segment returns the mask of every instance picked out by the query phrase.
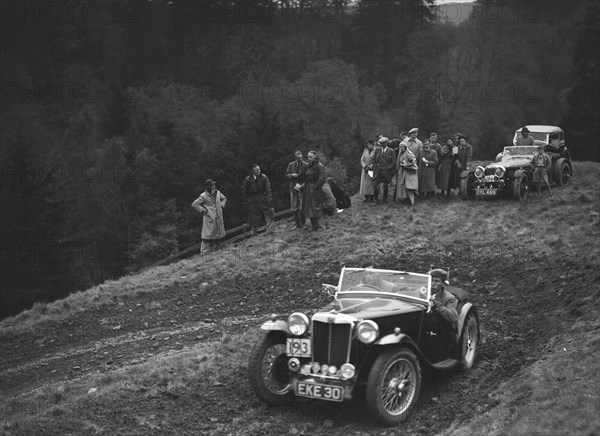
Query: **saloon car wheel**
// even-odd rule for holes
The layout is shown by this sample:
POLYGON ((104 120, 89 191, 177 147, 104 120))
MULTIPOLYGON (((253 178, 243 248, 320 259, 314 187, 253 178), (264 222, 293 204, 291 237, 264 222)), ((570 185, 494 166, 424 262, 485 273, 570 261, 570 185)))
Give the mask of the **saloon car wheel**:
POLYGON ((563 158, 557 161, 554 167, 553 172, 553 177, 555 181, 558 186, 565 186, 569 184, 572 175, 572 171, 570 166, 566 160, 563 158))
POLYGON ((513 185, 513 198, 518 201, 526 200, 528 195, 529 189, 529 179, 528 174, 524 173, 519 177, 515 178, 513 185))
POLYGON ((477 317, 472 313, 470 313, 465 321, 460 341, 461 351, 461 369, 466 370, 470 369, 473 365, 476 355, 479 339, 479 331, 477 317))
POLYGON ((407 349, 394 348, 382 352, 375 361, 368 377, 366 391, 366 402, 370 413, 378 422, 384 425, 394 425, 405 420, 417 402, 420 390, 421 378, 421 373, 418 360, 414 353, 407 349))
POLYGON ((287 364, 288 359, 286 353, 286 340, 284 335, 278 332, 270 332, 263 336, 260 341, 253 348, 250 355, 248 367, 248 376, 251 387, 258 398, 267 403, 273 405, 283 404, 289 402, 293 399, 293 393, 291 392, 289 383, 290 379, 287 364))
POLYGON ((473 173, 469 173, 468 177, 462 177, 460 183, 460 192, 462 200, 469 200, 475 197, 474 191, 472 187, 472 183, 473 183, 475 178, 473 173))

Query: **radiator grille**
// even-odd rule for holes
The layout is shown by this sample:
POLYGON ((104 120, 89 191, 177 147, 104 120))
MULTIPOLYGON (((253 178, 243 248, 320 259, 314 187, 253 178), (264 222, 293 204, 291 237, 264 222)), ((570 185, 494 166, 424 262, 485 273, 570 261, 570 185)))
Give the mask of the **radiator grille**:
POLYGON ((350 345, 351 331, 351 325, 346 323, 344 324, 336 324, 314 321, 312 333, 313 347, 313 360, 322 364, 325 363, 339 367, 348 361, 348 349, 350 345))

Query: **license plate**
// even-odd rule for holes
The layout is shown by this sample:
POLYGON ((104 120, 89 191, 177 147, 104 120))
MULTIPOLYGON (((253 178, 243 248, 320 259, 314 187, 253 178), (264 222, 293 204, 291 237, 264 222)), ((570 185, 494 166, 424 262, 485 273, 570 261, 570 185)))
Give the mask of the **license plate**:
POLYGON ((307 338, 287 338, 286 349, 286 354, 291 357, 311 357, 311 340, 307 338))
POLYGON ((309 398, 320 399, 339 402, 343 401, 343 388, 344 387, 302 382, 297 382, 296 387, 296 395, 309 398))
POLYGON ((498 191, 495 189, 476 189, 475 191, 475 195, 482 196, 496 196, 498 191))

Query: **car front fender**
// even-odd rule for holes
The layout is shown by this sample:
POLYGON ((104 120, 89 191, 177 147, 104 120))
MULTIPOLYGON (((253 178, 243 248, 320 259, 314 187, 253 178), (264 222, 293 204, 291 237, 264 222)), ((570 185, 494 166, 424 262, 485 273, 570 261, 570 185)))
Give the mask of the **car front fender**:
POLYGON ((282 320, 277 320, 273 321, 268 321, 262 324, 261 326, 261 330, 268 331, 284 331, 284 333, 287 329, 287 322, 286 322, 282 320))
POLYGON ((374 345, 386 345, 404 343, 408 343, 416 347, 416 345, 412 339, 407 335, 403 333, 397 334, 393 333, 385 336, 378 340, 374 345))
POLYGON ((522 174, 526 173, 528 172, 524 169, 519 169, 515 171, 512 176, 513 179, 518 179, 520 178, 522 174))
POLYGON ((457 324, 458 330, 458 336, 460 336, 464 323, 465 320, 468 314, 473 306, 472 303, 465 303, 462 308, 461 312, 458 316, 457 324))

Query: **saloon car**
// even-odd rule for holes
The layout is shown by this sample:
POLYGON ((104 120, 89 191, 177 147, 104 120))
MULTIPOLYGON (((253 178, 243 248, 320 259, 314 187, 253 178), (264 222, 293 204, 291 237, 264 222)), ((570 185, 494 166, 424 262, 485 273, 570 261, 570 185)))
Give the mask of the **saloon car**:
POLYGON ((550 184, 560 186, 569 184, 572 174, 571 156, 566 146, 564 133, 562 129, 556 126, 538 125, 528 125, 529 135, 533 137, 535 144, 526 146, 517 146, 517 140, 521 135, 521 129, 516 130, 513 139, 513 145, 505 147, 503 151, 496 156, 496 161, 484 167, 479 165, 475 170, 465 171, 461 174, 461 195, 464 200, 476 198, 493 198, 503 196, 508 196, 518 200, 526 200, 532 182, 533 170, 531 163, 539 145, 544 145, 544 152, 550 156, 552 164, 548 175, 550 184))
POLYGON ((449 285, 444 288, 457 297, 459 318, 456 325, 440 325, 432 305, 431 276, 427 274, 367 268, 342 268, 338 285, 324 285, 333 299, 330 303, 310 316, 299 311, 285 317, 274 315, 261 326, 263 333, 260 340, 254 345, 249 358, 248 375, 251 387, 258 398, 271 405, 283 404, 298 397, 341 402, 356 397, 363 398, 371 415, 383 425, 394 425, 406 419, 417 402, 421 384, 421 368, 430 367, 439 370, 449 370, 455 368, 470 369, 474 363, 480 335, 478 314, 466 291, 449 285))

